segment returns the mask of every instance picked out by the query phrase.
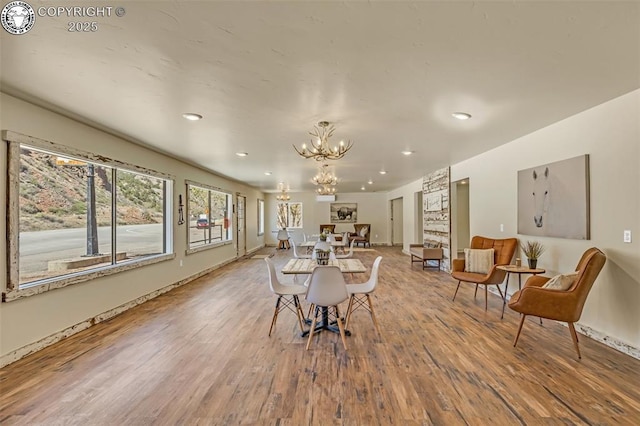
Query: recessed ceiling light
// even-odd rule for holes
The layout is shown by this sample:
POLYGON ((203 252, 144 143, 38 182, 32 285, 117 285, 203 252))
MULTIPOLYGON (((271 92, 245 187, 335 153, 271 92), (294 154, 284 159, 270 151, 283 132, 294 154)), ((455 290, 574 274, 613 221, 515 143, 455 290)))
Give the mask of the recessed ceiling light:
POLYGON ((363 187, 362 185, 361 190, 363 190, 364 192, 365 188, 364 185, 363 187))
POLYGON ((455 112, 451 115, 455 118, 461 120, 466 120, 471 118, 471 115, 467 113, 463 112, 455 112))
POLYGON ((460 183, 464 185, 464 184, 468 183, 464 180, 460 182, 460 183))
POLYGON ((248 156, 248 153, 246 152, 237 152, 236 155, 240 157, 244 157, 248 156))
POLYGON ((196 121, 202 119, 203 117, 202 115, 194 113, 184 113, 182 114, 183 118, 184 118, 191 121, 196 121))
POLYGON ((369 185, 373 184, 373 182, 374 181, 370 180, 367 182, 369 185))
POLYGON ((381 175, 385 175, 387 172, 384 170, 382 170, 379 172, 381 175))
POLYGON ((402 151, 402 154, 406 156, 412 155, 415 152, 413 151, 402 151))
POLYGON ((272 175, 272 172, 271 171, 267 171, 263 173, 268 176, 272 175))

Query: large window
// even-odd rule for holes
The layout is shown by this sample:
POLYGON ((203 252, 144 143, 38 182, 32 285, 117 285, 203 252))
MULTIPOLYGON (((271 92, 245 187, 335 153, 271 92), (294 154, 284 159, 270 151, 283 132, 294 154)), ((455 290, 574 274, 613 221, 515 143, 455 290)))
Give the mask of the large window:
POLYGON ((129 171, 121 165, 103 158, 104 162, 95 161, 92 154, 83 155, 79 151, 23 136, 34 144, 9 141, 9 271, 8 290, 22 290, 44 284, 54 288, 56 283, 62 286, 92 278, 86 275, 99 272, 104 275, 121 270, 117 268, 171 253, 167 203, 170 198, 171 180, 139 171, 133 165, 129 171))
POLYGON ((232 214, 232 194, 203 184, 192 182, 187 182, 188 194, 188 215, 189 219, 188 234, 189 249, 197 249, 230 241, 232 238, 231 220, 232 214))
POLYGON ((265 203, 264 205, 264 200, 260 199, 258 199, 258 222, 257 226, 258 232, 258 236, 260 236, 264 235, 264 209, 265 203))
POLYGON ((278 229, 287 228, 303 228, 302 213, 302 203, 298 202, 293 202, 291 203, 277 203, 277 225, 278 229))

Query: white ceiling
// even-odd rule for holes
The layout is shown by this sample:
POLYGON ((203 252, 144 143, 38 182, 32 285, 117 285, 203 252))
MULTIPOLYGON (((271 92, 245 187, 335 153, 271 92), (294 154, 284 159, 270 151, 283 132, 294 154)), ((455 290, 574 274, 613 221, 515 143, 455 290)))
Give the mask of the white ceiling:
MULTIPOLYGON (((352 139, 354 146, 343 159, 330 163, 340 179, 338 192, 385 191, 415 180, 432 170, 453 164, 640 87, 640 11, 638 2, 284 2, 126 1, 126 16, 97 18, 38 17, 31 32, 17 37, 1 31, 1 90, 51 108, 265 191, 274 191, 281 180, 294 191, 314 190, 311 180, 319 163, 299 157, 291 146, 310 142, 309 132, 318 121, 327 120, 336 125, 335 140, 352 139), (68 33, 68 21, 97 21, 98 32, 68 33), (202 121, 189 122, 180 117, 185 111, 203 114, 202 121), (453 111, 467 111, 474 118, 461 122, 450 117, 453 111), (416 151, 410 158, 400 154, 403 149, 416 151), (238 150, 250 153, 247 158, 236 157, 238 150)), ((94 2, 30 1, 35 10, 40 6, 107 4, 94 2)))

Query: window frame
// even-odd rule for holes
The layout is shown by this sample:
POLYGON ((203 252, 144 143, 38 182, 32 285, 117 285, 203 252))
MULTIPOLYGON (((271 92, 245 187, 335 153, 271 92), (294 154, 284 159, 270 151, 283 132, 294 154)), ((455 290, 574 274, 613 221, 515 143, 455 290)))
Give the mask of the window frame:
MULTIPOLYGON (((232 244, 234 241, 233 225, 232 216, 233 216, 234 196, 232 191, 227 190, 217 187, 199 182, 190 180, 185 180, 186 194, 186 224, 186 243, 187 247, 184 254, 188 255, 215 248, 232 244), (227 213, 229 216, 229 229, 226 231, 229 235, 229 239, 221 241, 211 242, 195 247, 191 247, 189 221, 191 216, 190 205, 190 185, 204 190, 213 191, 227 195, 228 199, 227 213)), ((209 212, 209 222, 211 218, 209 212)))
POLYGON ((264 235, 265 225, 265 200, 263 199, 258 198, 257 201, 257 236, 262 236, 264 235))
MULTIPOLYGON (((6 207, 7 225, 7 282, 2 294, 2 301, 6 302, 106 276, 175 258, 173 247, 173 188, 175 184, 175 176, 85 151, 5 129, 1 135, 7 146, 7 170, 8 174, 7 191, 8 202, 6 207), (21 287, 19 274, 20 246, 19 248, 20 220, 20 151, 22 145, 67 157, 79 159, 98 165, 128 172, 141 174, 164 180, 163 225, 164 253, 147 257, 140 260, 130 261, 108 265, 31 282, 21 287)), ((115 246, 116 242, 112 240, 112 245, 115 246)))

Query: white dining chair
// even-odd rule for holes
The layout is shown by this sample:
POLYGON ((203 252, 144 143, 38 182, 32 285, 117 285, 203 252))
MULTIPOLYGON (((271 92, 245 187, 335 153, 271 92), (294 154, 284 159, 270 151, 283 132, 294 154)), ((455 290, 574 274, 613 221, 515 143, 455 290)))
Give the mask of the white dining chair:
POLYGON ((355 241, 356 240, 351 240, 349 247, 349 251, 347 253, 338 255, 337 253, 334 258, 339 259, 344 259, 349 258, 353 256, 353 252, 355 241))
POLYGON ((378 256, 374 262, 369 280, 367 282, 358 284, 351 284, 345 285, 349 294, 349 301, 347 309, 345 324, 345 328, 347 328, 352 314, 355 310, 361 307, 369 311, 375 327, 379 334, 380 331, 371 299, 371 295, 374 291, 378 283, 379 267, 383 256, 378 256))
POLYGON ((279 313, 286 309, 288 309, 295 313, 296 313, 301 331, 304 332, 303 325, 303 319, 304 315, 302 311, 299 299, 299 296, 306 294, 307 288, 302 285, 286 285, 280 282, 278 279, 276 271, 271 259, 265 258, 267 264, 269 275, 269 283, 271 291, 278 296, 275 307, 269 332, 269 337, 276 323, 279 313))
POLYGON ((296 245, 292 238, 289 239, 290 245, 293 249, 293 257, 297 259, 311 259, 312 256, 309 254, 298 254, 297 250, 296 245))
POLYGON ((330 315, 330 309, 333 309, 342 340, 345 350, 347 349, 345 330, 340 315, 338 305, 346 301, 349 297, 343 275, 338 266, 318 266, 313 271, 310 278, 306 296, 307 301, 314 305, 312 321, 306 348, 308 350, 311 344, 319 314, 323 316, 323 320, 329 321, 330 315))
POLYGON ((288 249, 289 243, 289 237, 288 233, 286 229, 280 229, 277 234, 277 238, 279 242, 279 244, 278 248, 281 249, 288 249))

